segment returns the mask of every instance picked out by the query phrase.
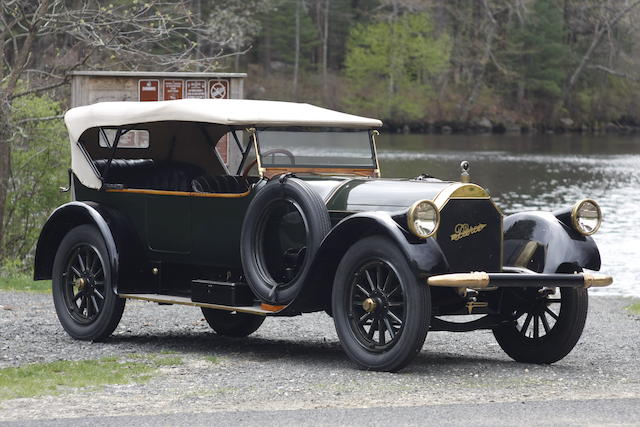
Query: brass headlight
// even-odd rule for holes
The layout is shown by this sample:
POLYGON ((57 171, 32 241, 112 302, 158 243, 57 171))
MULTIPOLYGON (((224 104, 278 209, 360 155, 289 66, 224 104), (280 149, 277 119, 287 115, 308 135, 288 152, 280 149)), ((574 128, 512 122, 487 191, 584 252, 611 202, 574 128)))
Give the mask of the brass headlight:
POLYGON ((588 199, 583 199, 574 205, 571 212, 571 219, 573 228, 581 234, 586 236, 594 234, 600 227, 602 220, 602 215, 600 207, 594 200, 588 199))
POLYGON ((420 200, 413 204, 409 209, 407 215, 407 221, 409 229, 412 233, 418 237, 425 239, 433 235, 437 230, 440 220, 440 214, 435 204, 429 200, 420 200))

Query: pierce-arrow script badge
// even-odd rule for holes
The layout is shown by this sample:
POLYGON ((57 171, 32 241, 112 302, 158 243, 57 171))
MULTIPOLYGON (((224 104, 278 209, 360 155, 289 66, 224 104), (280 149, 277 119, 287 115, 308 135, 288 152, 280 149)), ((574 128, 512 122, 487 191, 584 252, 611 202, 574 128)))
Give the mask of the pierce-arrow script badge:
POLYGON ((470 225, 465 223, 463 224, 457 224, 454 229, 454 233, 450 235, 451 241, 456 241, 474 234, 481 232, 485 228, 487 224, 481 223, 475 226, 468 226, 470 225))

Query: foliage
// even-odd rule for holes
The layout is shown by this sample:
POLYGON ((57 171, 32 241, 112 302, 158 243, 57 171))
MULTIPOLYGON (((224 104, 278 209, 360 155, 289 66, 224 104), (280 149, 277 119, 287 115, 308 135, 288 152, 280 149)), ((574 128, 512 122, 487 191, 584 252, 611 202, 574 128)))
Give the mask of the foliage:
POLYGON ((2 251, 5 255, 3 270, 14 270, 19 266, 23 269, 30 269, 31 263, 30 255, 43 224, 53 208, 69 200, 68 195, 59 191, 59 186, 67 186, 67 169, 70 163, 68 145, 65 127, 59 118, 52 120, 37 120, 40 118, 55 117, 61 113, 60 104, 45 96, 30 95, 16 99, 13 104, 13 118, 14 128, 13 149, 11 153, 11 173, 4 227, 5 232, 2 251))
POLYGON ((431 18, 426 12, 419 14, 408 14, 390 22, 380 22, 358 25, 352 29, 347 45, 347 54, 345 62, 345 72, 352 95, 347 100, 348 105, 356 110, 395 120, 410 120, 423 118, 424 111, 428 103, 432 101, 432 91, 435 80, 446 67, 449 57, 450 42, 446 35, 436 35, 431 18))
MULTIPOLYGON (((296 6, 294 1, 286 0, 275 0, 270 9, 261 16, 260 20, 263 34, 268 35, 268 40, 259 41, 255 49, 262 50, 269 50, 270 61, 282 64, 292 64, 294 60, 294 39, 296 6)), ((313 68, 312 57, 312 52, 319 45, 318 33, 308 13, 302 13, 300 25, 301 29, 301 47, 302 69, 309 69, 313 68)))
POLYGON ((16 367, 0 368, 0 400, 59 394, 71 388, 94 388, 100 386, 112 384, 125 384, 149 380, 157 368, 182 364, 182 358, 150 355, 130 355, 133 360, 110 357, 94 360, 72 361, 60 361, 45 363, 37 363, 16 367))
POLYGON ((509 35, 509 47, 505 53, 507 61, 516 74, 517 80, 522 82, 530 97, 541 100, 557 99, 562 96, 562 87, 566 79, 570 64, 571 52, 569 47, 566 43, 567 33, 559 3, 554 0, 537 0, 534 4, 530 15, 524 25, 516 25, 509 35))
POLYGON ((318 38, 303 49, 300 61, 306 71, 302 76, 302 99, 371 114, 398 125, 413 121, 473 121, 484 116, 499 123, 522 121, 528 124, 554 124, 558 114, 571 116, 577 125, 628 118, 639 122, 640 61, 637 51, 640 41, 640 31, 635 23, 640 15, 639 0, 620 2, 616 0, 490 0, 483 1, 444 0, 272 0, 274 6, 268 13, 270 25, 261 17, 262 29, 254 40, 256 49, 242 61, 250 73, 246 93, 262 98, 295 99, 289 90, 293 65, 293 5, 298 1, 304 4, 303 29, 314 30, 318 38), (319 76, 325 76, 321 69, 322 11, 329 5, 329 26, 328 55, 331 80, 318 83, 319 76), (439 51, 442 61, 424 63, 420 57, 424 48, 439 51), (408 29, 408 17, 430 16, 434 22, 408 29), (284 38, 273 36, 284 28, 284 38), (413 31, 418 37, 402 38, 413 31))

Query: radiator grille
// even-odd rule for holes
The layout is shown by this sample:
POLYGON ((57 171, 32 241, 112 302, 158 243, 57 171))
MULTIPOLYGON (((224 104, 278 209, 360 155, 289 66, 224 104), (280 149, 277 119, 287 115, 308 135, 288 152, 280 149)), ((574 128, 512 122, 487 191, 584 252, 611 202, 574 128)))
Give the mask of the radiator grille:
POLYGON ((497 272, 501 270, 502 256, 502 216, 491 201, 487 199, 450 199, 441 210, 441 221, 436 238, 448 261, 453 272, 485 271, 490 272, 497 272))

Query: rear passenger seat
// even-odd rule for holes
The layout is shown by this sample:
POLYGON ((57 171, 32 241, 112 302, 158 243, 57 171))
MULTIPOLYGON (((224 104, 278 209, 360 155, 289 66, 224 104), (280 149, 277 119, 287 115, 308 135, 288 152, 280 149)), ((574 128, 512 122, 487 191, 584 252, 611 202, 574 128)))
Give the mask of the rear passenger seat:
POLYGON ((243 193, 249 190, 249 182, 245 177, 239 176, 224 175, 222 176, 213 176, 203 175, 192 180, 192 189, 194 192, 205 193, 243 193))
MULTIPOLYGON (((108 172, 106 184, 120 184, 127 188, 206 193, 243 193, 249 190, 249 182, 246 177, 226 175, 213 177, 206 175, 200 167, 185 163, 157 163, 151 159, 113 159, 108 172)), ((107 159, 94 160, 95 165, 100 173, 104 172, 107 163, 107 159)))
MULTIPOLYGON (((158 163, 151 159, 113 159, 109 168, 107 178, 105 182, 109 184, 121 184, 126 188, 152 189, 157 190, 192 192, 192 182, 196 177, 200 176, 205 172, 199 167, 191 164, 175 162, 173 163, 158 163)), ((94 160, 94 163, 100 173, 104 172, 107 163, 107 159, 94 160)))

